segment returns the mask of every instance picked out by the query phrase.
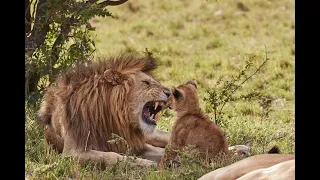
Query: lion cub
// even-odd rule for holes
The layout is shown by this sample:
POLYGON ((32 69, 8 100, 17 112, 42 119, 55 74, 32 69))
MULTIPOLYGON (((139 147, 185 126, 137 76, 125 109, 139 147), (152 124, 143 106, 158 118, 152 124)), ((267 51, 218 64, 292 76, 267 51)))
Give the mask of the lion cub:
MULTIPOLYGON (((228 142, 226 137, 224 133, 219 126, 214 123, 202 112, 200 108, 199 103, 197 92, 197 86, 195 82, 190 80, 185 84, 180 85, 172 90, 172 96, 170 96, 169 105, 176 113, 176 119, 172 128, 171 137, 169 143, 173 150, 181 149, 186 146, 193 145, 199 152, 201 158, 213 158, 217 155, 222 152, 228 154, 228 142)), ((177 153, 170 153, 165 155, 162 159, 160 165, 168 165, 169 161, 174 159, 177 153)))

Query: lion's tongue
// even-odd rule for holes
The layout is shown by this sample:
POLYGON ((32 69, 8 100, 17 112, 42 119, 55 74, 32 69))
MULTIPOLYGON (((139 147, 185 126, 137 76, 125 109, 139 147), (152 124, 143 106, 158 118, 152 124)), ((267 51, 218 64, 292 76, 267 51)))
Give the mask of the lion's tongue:
POLYGON ((157 114, 155 116, 154 114, 152 118, 150 117, 151 115, 148 108, 144 108, 143 112, 145 116, 149 118, 149 119, 154 121, 158 121, 159 117, 157 114))
POLYGON ((148 117, 150 117, 150 113, 148 109, 149 108, 144 108, 144 114, 148 117))

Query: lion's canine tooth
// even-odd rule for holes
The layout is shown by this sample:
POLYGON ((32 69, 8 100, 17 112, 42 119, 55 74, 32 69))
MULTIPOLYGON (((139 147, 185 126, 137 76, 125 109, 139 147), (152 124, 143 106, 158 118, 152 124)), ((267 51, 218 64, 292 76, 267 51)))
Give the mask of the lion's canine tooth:
POLYGON ((150 119, 153 119, 154 115, 153 113, 150 117, 150 119))
POLYGON ((156 110, 159 104, 159 102, 155 102, 155 106, 154 110, 156 110))

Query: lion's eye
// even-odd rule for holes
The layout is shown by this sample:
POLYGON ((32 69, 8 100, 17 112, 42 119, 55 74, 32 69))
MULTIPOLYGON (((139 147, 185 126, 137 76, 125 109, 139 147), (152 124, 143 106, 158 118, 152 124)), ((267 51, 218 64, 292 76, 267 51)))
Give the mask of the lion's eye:
POLYGON ((144 84, 149 85, 150 85, 150 82, 146 81, 143 81, 144 84))

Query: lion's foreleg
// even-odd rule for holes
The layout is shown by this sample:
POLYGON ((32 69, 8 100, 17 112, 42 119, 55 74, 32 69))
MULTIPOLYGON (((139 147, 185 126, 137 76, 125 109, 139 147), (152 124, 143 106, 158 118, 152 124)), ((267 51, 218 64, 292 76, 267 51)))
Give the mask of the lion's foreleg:
POLYGON ((76 158, 79 162, 81 165, 85 164, 90 161, 97 163, 103 168, 109 165, 115 164, 119 161, 124 161, 128 160, 131 164, 135 165, 144 166, 150 166, 152 165, 157 166, 156 162, 145 159, 140 158, 136 158, 127 156, 123 156, 117 153, 113 152, 108 152, 92 150, 85 150, 81 148, 77 147, 73 140, 70 136, 67 135, 63 137, 65 137, 63 153, 67 156, 71 156, 76 157, 76 158))
POLYGON ((157 129, 155 129, 152 134, 145 135, 146 139, 146 143, 150 144, 157 147, 161 147, 163 148, 168 144, 171 134, 172 133, 162 131, 157 129))
POLYGON ((146 159, 129 157, 130 156, 123 156, 117 153, 113 152, 106 152, 100 151, 91 150, 77 154, 73 154, 73 156, 77 158, 77 159, 81 165, 85 164, 91 161, 98 163, 99 166, 103 168, 104 168, 107 166, 115 164, 119 161, 127 161, 127 160, 131 163, 135 165, 144 166, 149 166, 153 165, 156 166, 158 165, 154 162, 146 159), (130 161, 129 158, 132 158, 130 161))
POLYGON ((158 163, 159 163, 165 152, 165 148, 156 147, 149 144, 145 144, 143 153, 142 154, 142 158, 154 161, 158 163))

